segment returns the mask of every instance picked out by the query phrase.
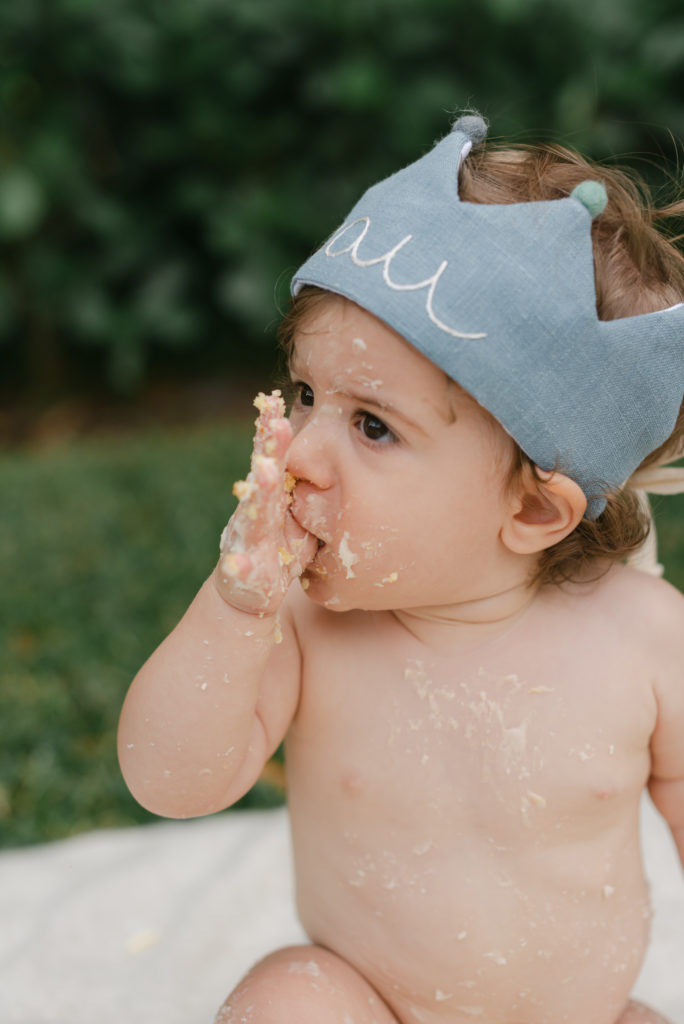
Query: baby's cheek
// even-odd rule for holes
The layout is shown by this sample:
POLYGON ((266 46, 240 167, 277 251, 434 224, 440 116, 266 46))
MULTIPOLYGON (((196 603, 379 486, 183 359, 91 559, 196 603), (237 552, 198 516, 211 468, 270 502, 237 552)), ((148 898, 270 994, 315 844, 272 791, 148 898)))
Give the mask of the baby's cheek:
POLYGON ((381 572, 386 575, 389 562, 398 562, 401 546, 398 541, 397 531, 384 523, 359 524, 343 513, 339 517, 339 524, 337 532, 337 540, 334 546, 342 567, 353 572, 354 576, 361 576, 365 578, 374 573, 381 572))

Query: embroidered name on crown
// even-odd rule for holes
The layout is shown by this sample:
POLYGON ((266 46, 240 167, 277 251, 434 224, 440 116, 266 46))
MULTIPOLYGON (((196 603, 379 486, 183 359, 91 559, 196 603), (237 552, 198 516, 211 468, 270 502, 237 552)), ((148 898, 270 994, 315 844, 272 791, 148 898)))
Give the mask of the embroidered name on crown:
POLYGON ((384 254, 370 259, 362 259, 359 255, 359 247, 367 235, 371 225, 371 218, 365 215, 342 227, 331 239, 324 250, 326 257, 335 258, 348 254, 355 265, 361 268, 366 268, 379 264, 383 265, 382 274, 385 284, 394 291, 418 291, 427 288, 426 311, 429 318, 438 328, 454 337, 462 339, 481 339, 487 337, 486 333, 464 333, 440 320, 434 312, 433 301, 437 285, 448 265, 448 260, 443 260, 431 276, 415 283, 400 283, 393 281, 390 275, 390 267, 396 254, 413 239, 413 234, 408 234, 384 254), (362 231, 344 248, 334 250, 335 245, 358 225, 363 225, 362 231))

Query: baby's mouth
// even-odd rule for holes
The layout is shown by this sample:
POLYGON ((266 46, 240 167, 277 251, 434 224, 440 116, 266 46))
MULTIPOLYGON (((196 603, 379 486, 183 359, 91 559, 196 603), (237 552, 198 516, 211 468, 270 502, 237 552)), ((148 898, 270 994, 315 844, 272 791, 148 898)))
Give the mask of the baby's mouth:
POLYGON ((327 546, 325 541, 317 537, 316 540, 316 550, 310 563, 309 564, 309 568, 314 572, 320 576, 323 572, 322 566, 319 560, 324 553, 327 546))
POLYGON ((303 500, 299 500, 295 489, 293 503, 288 510, 299 526, 316 539, 318 552, 333 540, 328 534, 326 523, 325 510, 320 506, 318 495, 309 495, 303 500))

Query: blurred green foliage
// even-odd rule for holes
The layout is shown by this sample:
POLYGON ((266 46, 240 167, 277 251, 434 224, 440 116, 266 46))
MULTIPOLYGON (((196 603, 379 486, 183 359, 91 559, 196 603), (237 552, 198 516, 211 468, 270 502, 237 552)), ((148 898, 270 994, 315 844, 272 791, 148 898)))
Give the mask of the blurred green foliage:
MULTIPOLYGON (((228 482, 246 473, 252 429, 212 426, 185 433, 149 434, 126 440, 88 441, 41 453, 0 454, 0 484, 4 521, 0 540, 0 644, 3 680, 0 686, 0 847, 47 840, 91 828, 149 821, 154 817, 141 809, 126 790, 116 762, 115 729, 124 695, 135 672, 182 614, 216 559, 218 536, 234 504, 228 482)), ((661 555, 669 579, 684 591, 684 498, 656 499, 661 555)), ((245 799, 241 806, 265 806, 280 799, 278 792, 263 781, 245 799)))
POLYGON ((684 128, 684 13, 680 0, 345 0, 83 0, 23 0, 0 5, 0 350, 5 384, 39 390, 73 385, 84 374, 124 392, 135 390, 159 354, 186 369, 198 361, 265 359, 275 314, 274 289, 282 302, 287 275, 332 228, 366 184, 413 158, 447 129, 448 112, 473 104, 492 118, 494 133, 529 141, 552 135, 602 158, 624 153, 675 159, 684 128))
MULTIPOLYGON (((0 847, 49 839, 92 827, 128 824, 152 819, 129 795, 117 769, 115 731, 123 697, 134 673, 179 618, 217 556, 217 538, 234 504, 228 482, 244 474, 248 465, 251 431, 213 427, 185 435, 151 435, 123 441, 88 442, 48 453, 0 456, 0 491, 4 508, 0 539, 0 645, 3 683, 0 687, 0 847)), ((262 806, 275 798, 274 793, 262 783, 244 803, 262 806)))

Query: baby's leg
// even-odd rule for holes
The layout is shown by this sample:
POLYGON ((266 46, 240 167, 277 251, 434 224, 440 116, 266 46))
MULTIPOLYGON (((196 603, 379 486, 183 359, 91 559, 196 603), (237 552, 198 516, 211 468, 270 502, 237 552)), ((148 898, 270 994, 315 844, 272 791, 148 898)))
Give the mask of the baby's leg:
POLYGON ((292 947, 273 953, 254 967, 228 998, 217 1014, 215 1024, 323 1024, 397 1024, 397 1019, 373 989, 358 972, 343 960, 325 949, 312 945, 292 947))
POLYGON ((670 1024, 670 1022, 660 1015, 643 1004, 634 1001, 630 1001, 625 1010, 616 1022, 616 1024, 670 1024))

